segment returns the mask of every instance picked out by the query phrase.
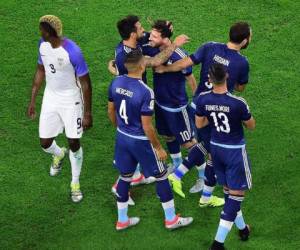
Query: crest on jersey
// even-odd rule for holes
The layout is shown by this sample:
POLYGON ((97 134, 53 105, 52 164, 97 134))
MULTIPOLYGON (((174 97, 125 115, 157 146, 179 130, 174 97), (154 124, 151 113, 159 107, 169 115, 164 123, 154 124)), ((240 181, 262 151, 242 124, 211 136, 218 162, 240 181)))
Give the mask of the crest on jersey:
POLYGON ((58 60, 58 63, 61 67, 63 64, 64 60, 65 59, 61 58, 56 59, 58 60))

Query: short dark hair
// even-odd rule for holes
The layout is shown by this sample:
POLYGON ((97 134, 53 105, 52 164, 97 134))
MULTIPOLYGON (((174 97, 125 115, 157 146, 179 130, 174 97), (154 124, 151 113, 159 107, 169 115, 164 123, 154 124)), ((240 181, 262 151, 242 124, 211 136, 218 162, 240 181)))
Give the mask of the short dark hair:
POLYGON ((249 38, 250 36, 250 25, 246 22, 238 22, 234 24, 233 24, 230 29, 229 35, 230 41, 234 43, 239 44, 245 39, 249 38))
POLYGON ((52 37, 58 37, 58 35, 56 31, 49 23, 45 22, 41 22, 40 25, 42 28, 43 29, 52 37))
POLYGON ((122 19, 117 22, 117 27, 120 35, 123 40, 126 40, 130 38, 130 34, 137 31, 136 24, 139 20, 139 17, 134 15, 128 15, 128 16, 122 19))
POLYGON ((140 49, 134 49, 126 55, 125 59, 124 64, 128 71, 131 71, 137 67, 140 62, 143 58, 143 55, 140 49))
POLYGON ((165 20, 157 20, 153 23, 152 28, 153 29, 154 29, 160 32, 161 33, 161 37, 164 38, 170 38, 173 34, 173 33, 170 28, 170 27, 172 24, 172 22, 168 22, 165 20))
POLYGON ((209 68, 209 77, 212 82, 213 83, 217 84, 220 83, 224 83, 226 79, 227 75, 227 71, 224 65, 223 65, 219 63, 213 63, 209 68))

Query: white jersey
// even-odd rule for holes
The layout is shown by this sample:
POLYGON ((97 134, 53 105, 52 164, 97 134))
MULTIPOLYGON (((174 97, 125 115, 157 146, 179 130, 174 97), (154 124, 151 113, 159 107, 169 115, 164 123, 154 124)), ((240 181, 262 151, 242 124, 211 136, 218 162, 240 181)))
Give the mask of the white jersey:
POLYGON ((44 65, 46 77, 46 86, 43 99, 43 103, 46 103, 50 105, 60 106, 71 105, 81 98, 80 84, 78 80, 78 77, 88 74, 88 69, 80 49, 76 43, 69 39, 64 38, 61 46, 57 48, 53 48, 49 42, 46 42, 41 39, 39 45, 39 51, 38 64, 44 65))

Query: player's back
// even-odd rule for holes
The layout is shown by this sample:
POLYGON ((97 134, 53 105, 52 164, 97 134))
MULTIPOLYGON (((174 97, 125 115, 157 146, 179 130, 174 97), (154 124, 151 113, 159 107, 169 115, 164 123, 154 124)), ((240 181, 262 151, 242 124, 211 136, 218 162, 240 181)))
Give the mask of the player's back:
POLYGON ((228 92, 224 94, 217 94, 211 91, 200 93, 197 104, 197 114, 202 116, 206 116, 212 129, 211 141, 215 143, 219 143, 228 145, 245 144, 244 137, 243 126, 242 122, 251 119, 251 114, 249 108, 246 102, 243 98, 233 95, 228 92))
POLYGON ((50 91, 56 95, 65 97, 77 95, 80 93, 79 83, 76 78, 88 73, 88 69, 83 57, 80 49, 76 43, 71 40, 67 38, 63 38, 62 45, 57 48, 52 48, 51 44, 41 39, 39 46, 39 59, 38 63, 44 65, 46 77, 46 91, 50 91))
POLYGON ((133 136, 145 136, 145 134, 142 125, 141 116, 150 114, 150 112, 152 116, 154 94, 152 90, 141 80, 136 78, 132 78, 126 75, 122 75, 115 78, 111 84, 109 91, 110 100, 114 102, 115 107, 116 111, 118 131, 133 136))
POLYGON ((240 54, 238 51, 228 48, 227 44, 214 42, 210 42, 203 45, 195 54, 191 55, 192 60, 196 63, 201 63, 200 82, 196 91, 196 96, 203 92, 207 91, 212 89, 212 85, 208 81, 208 71, 210 66, 214 63, 219 63, 225 66, 229 75, 227 82, 227 87, 230 93, 234 91, 235 84, 246 84, 248 81, 248 77, 249 65, 246 57, 240 54))

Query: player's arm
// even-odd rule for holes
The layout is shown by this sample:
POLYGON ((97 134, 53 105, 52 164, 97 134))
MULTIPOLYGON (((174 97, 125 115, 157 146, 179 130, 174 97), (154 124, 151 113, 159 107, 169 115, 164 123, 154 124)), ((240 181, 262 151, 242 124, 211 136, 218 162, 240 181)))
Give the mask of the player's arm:
POLYGON ((177 48, 183 45, 189 41, 189 38, 185 35, 181 35, 177 36, 170 46, 169 46, 162 51, 154 57, 150 58, 146 57, 145 58, 146 67, 156 67, 162 64, 166 61, 168 60, 168 59, 177 48))
POLYGON ((180 60, 179 60, 172 64, 167 66, 161 65, 155 68, 155 70, 157 73, 172 72, 177 72, 182 70, 186 68, 194 65, 194 62, 189 58, 191 57, 186 57, 180 60))
POLYGON ((115 127, 117 126, 116 117, 115 107, 114 102, 110 101, 108 103, 108 116, 110 120, 115 127))
POLYGON ((36 97, 45 78, 45 70, 43 65, 41 64, 37 64, 37 66, 33 81, 31 93, 31 97, 27 112, 28 117, 29 117, 32 119, 34 119, 36 114, 35 111, 35 105, 36 97))
POLYGON ((110 73, 116 76, 118 76, 119 75, 115 65, 115 60, 110 60, 108 64, 108 69, 110 73))
POLYGON ((196 115, 195 118, 196 127, 200 129, 201 128, 202 128, 208 125, 209 123, 208 119, 206 119, 208 118, 204 116, 200 116, 196 115))
POLYGON ((165 150, 162 147, 159 141, 152 123, 152 116, 148 115, 146 116, 142 115, 141 117, 143 129, 146 135, 150 141, 154 148, 158 157, 158 159, 163 161, 167 159, 167 154, 165 150))
POLYGON ((84 111, 82 125, 84 130, 88 129, 88 128, 92 127, 93 123, 92 114, 92 107, 91 109, 92 103, 92 87, 90 78, 89 73, 86 74, 78 78, 81 84, 81 88, 83 93, 84 107, 84 111))
POLYGON ((254 118, 251 116, 251 118, 249 120, 245 121, 243 121, 243 125, 248 129, 250 130, 254 130, 256 126, 256 122, 254 118))
POLYGON ((194 95, 195 92, 197 87, 197 83, 194 75, 192 74, 188 75, 187 74, 186 79, 188 84, 191 90, 193 95, 194 95))
POLYGON ((243 92, 244 91, 249 80, 249 64, 246 58, 241 65, 240 67, 240 71, 238 79, 238 83, 236 84, 235 85, 235 90, 239 92, 243 92))

